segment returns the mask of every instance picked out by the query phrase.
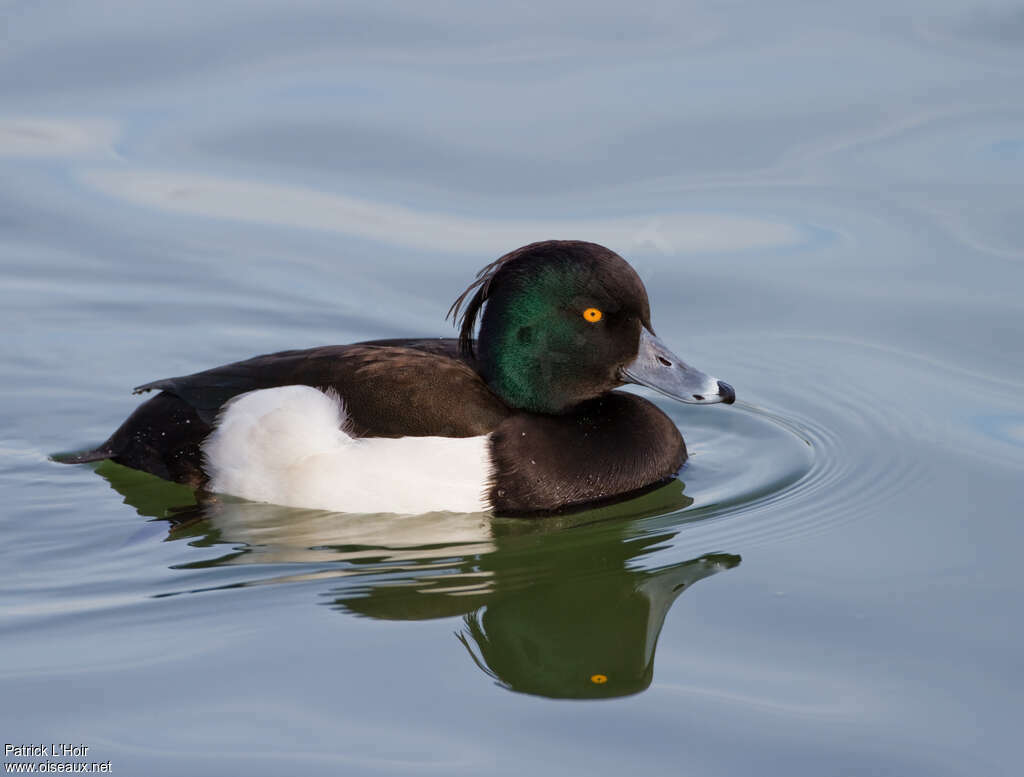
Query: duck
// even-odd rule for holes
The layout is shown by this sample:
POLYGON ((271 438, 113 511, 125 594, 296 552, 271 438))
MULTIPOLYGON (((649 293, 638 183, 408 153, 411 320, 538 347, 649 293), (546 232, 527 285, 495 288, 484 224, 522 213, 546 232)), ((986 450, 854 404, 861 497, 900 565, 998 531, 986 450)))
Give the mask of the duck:
POLYGON ((145 401, 96 449, 55 457, 64 463, 111 461, 186 485, 205 495, 226 495, 287 506, 359 513, 487 512, 500 516, 541 516, 583 509, 636 496, 673 480, 687 459, 685 440, 674 422, 652 401, 620 388, 634 383, 681 402, 695 404, 734 403, 734 388, 686 364, 655 335, 647 292, 639 275, 622 256, 599 244, 576 240, 545 240, 517 248, 484 267, 448 310, 459 337, 375 340, 266 354, 185 376, 157 380, 134 388, 134 394, 156 393, 145 401))

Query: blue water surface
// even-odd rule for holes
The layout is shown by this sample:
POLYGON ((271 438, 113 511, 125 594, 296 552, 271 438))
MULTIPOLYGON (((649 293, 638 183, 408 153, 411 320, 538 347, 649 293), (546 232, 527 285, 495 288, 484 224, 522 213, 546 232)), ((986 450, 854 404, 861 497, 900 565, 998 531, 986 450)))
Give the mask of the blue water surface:
POLYGON ((402 775, 1016 775, 1023 686, 1020 553, 1024 540, 1024 11, 1012 2, 725 3, 721 4, 551 2, 512 6, 370 2, 7 3, 0 48, 0 512, 0 736, 5 744, 88 744, 88 758, 4 756, 7 763, 106 762, 121 775, 324 773, 402 775), (64 467, 48 456, 99 444, 137 404, 130 387, 275 350, 384 337, 452 334, 443 313, 480 267, 516 246, 549 237, 597 240, 629 258, 648 286, 657 333, 685 359, 737 387, 736 406, 685 407, 654 397, 684 432, 693 457, 676 482, 631 503, 534 523, 478 515, 348 516, 227 500, 199 508, 188 491, 113 465, 64 467))

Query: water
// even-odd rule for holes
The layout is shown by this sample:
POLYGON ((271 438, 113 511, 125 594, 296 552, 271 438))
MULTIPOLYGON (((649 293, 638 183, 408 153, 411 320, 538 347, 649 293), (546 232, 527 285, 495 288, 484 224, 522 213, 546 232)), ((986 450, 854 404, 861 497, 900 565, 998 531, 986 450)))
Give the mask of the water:
POLYGON ((1024 13, 1011 3, 866 3, 843 9, 798 3, 715 6, 552 4, 495 11, 455 2, 439 10, 383 4, 266 3, 10 5, 0 58, 1 477, 4 493, 0 635, 0 734, 6 744, 81 743, 119 774, 588 774, 1015 775, 1022 681, 1019 559, 1024 435, 1024 13), (519 244, 549 237, 596 239, 626 255, 648 284, 657 334, 687 360, 737 387, 737 405, 688 408, 656 399, 681 427, 694 457, 676 482, 637 501, 567 518, 528 522, 473 516, 341 516, 232 501, 197 510, 189 492, 113 465, 60 467, 47 455, 97 444, 135 407, 131 386, 274 350, 372 338, 449 333, 442 314, 479 267, 519 244))

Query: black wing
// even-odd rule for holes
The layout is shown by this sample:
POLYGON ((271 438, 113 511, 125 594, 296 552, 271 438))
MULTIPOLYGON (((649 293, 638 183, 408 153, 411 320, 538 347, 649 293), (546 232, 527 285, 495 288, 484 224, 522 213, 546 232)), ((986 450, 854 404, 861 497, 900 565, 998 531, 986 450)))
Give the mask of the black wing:
POLYGON ((161 389, 190 405, 204 422, 212 425, 221 407, 232 397, 252 390, 297 384, 335 390, 342 398, 356 434, 363 436, 439 436, 462 437, 489 433, 509 413, 509 409, 494 395, 467 361, 457 357, 457 343, 454 339, 381 341, 289 351, 259 356, 191 375, 156 381, 136 388, 135 393, 161 389))
POLYGON ((199 487, 205 483, 201 446, 225 403, 235 396, 253 390, 297 384, 335 390, 343 400, 352 432, 359 436, 393 437, 412 436, 468 437, 489 433, 512 411, 492 393, 467 360, 457 356, 457 341, 453 340, 391 340, 283 352, 259 356, 195 374, 156 381, 135 388, 136 394, 159 389, 160 393, 138 407, 104 444, 92 451, 65 457, 64 461, 89 461, 105 458, 173 480, 199 487))

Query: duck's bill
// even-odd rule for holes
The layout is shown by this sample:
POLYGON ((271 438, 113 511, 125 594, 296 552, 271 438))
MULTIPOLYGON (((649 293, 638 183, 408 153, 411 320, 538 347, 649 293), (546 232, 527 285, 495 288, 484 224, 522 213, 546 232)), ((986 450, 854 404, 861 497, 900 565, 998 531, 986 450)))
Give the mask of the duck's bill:
POLYGON ((687 365, 647 329, 642 328, 638 354, 633 361, 620 370, 624 381, 648 387, 681 402, 699 404, 723 403, 732 404, 735 400, 735 392, 731 386, 687 365))

